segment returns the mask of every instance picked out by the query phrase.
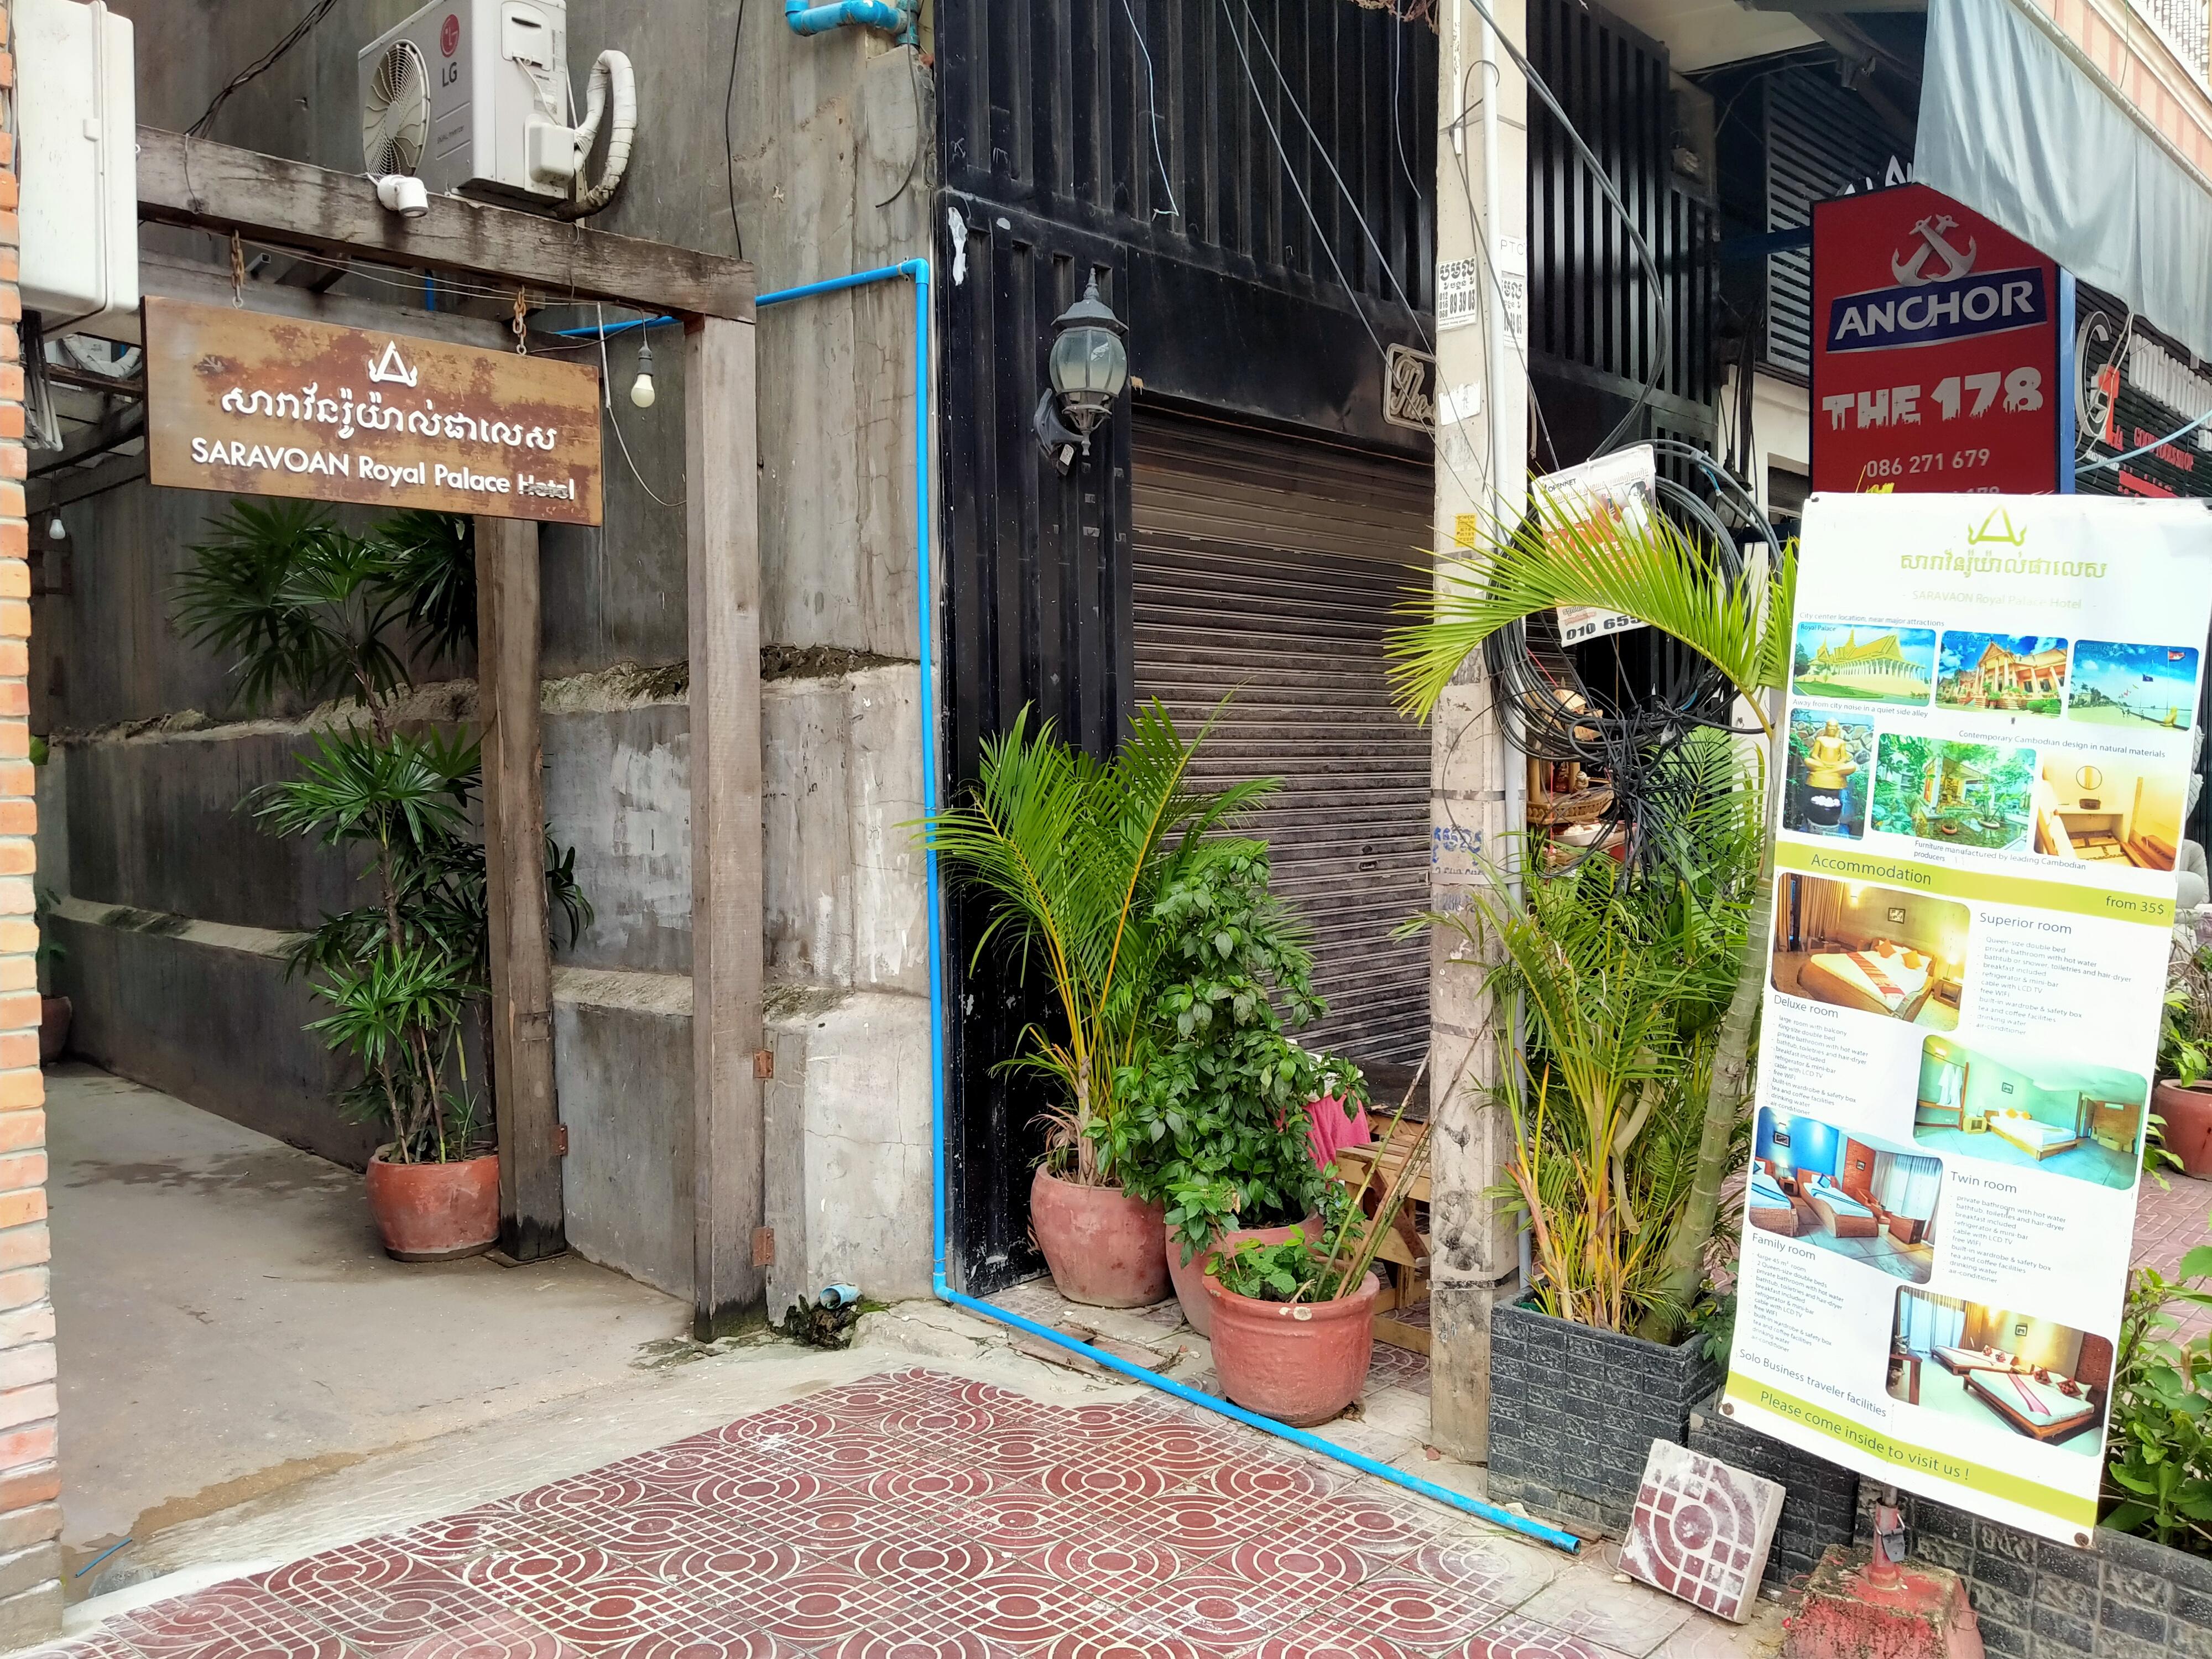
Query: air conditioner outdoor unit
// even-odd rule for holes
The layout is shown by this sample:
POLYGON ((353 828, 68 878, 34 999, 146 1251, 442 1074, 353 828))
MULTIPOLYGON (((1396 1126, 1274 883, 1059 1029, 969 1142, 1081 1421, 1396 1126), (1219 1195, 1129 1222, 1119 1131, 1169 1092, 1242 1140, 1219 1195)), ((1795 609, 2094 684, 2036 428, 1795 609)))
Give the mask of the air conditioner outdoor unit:
POLYGON ((139 297, 132 24, 102 3, 78 3, 78 0, 20 0, 12 11, 18 70, 15 126, 19 159, 21 299, 25 308, 40 313, 49 338, 75 331, 135 341, 139 297))
POLYGON ((443 0, 420 10, 361 51, 357 59, 367 169, 374 175, 416 174, 432 194, 453 192, 527 206, 556 204, 568 198, 578 162, 567 76, 567 0, 443 0))

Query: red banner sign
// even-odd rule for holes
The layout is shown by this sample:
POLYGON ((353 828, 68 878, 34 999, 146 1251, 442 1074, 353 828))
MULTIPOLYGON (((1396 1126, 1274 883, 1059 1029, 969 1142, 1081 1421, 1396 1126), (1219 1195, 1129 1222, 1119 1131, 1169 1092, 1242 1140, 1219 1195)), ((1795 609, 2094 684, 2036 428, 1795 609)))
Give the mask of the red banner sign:
POLYGON ((1813 222, 1812 489, 1840 491, 2051 493, 2057 489, 2060 400, 2068 392, 2058 384, 2058 273, 2052 261, 1972 210, 1924 185, 1909 185, 1816 204, 1813 222))

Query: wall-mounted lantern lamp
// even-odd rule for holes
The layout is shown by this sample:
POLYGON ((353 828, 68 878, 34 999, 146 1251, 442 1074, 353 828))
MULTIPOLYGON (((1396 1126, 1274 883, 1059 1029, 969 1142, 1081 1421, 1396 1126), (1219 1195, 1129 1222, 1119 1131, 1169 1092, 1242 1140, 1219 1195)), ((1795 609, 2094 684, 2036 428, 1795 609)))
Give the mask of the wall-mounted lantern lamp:
POLYGON ((1102 300, 1094 273, 1082 298, 1054 320, 1054 337, 1048 358, 1049 388, 1042 394, 1032 422, 1040 444, 1064 475, 1079 449, 1087 456, 1092 433, 1108 419, 1127 380, 1127 326, 1102 300))

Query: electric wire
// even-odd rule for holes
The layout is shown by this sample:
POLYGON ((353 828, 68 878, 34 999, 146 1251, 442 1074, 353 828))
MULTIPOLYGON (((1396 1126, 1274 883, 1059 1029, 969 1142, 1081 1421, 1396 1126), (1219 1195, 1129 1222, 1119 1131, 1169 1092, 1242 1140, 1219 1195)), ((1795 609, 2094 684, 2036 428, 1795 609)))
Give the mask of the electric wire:
POLYGON ((1181 218, 1161 144, 1153 63, 1130 0, 1122 0, 1122 8, 1145 66, 1152 149, 1168 202, 1167 211, 1171 217, 1181 218))
POLYGON ((1393 12, 1392 36, 1392 127, 1394 147, 1403 173, 1412 189, 1416 204, 1426 204, 1421 185, 1407 155, 1403 138, 1401 115, 1403 81, 1403 43, 1407 21, 1393 12))
POLYGON ((726 178, 737 258, 744 258, 742 233, 738 218, 733 126, 733 108, 746 0, 738 0, 732 32, 730 68, 724 110, 726 178))
POLYGON ((217 93, 203 113, 185 130, 186 137, 205 137, 216 114, 235 93, 272 67, 301 41, 333 9, 337 0, 319 0, 317 3, 264 54, 232 77, 217 93))
POLYGON ((645 482, 629 452, 614 404, 611 375, 605 349, 603 307, 595 305, 594 309, 600 324, 597 344, 602 368, 602 388, 608 423, 612 428, 627 466, 635 482, 648 497, 664 508, 673 509, 684 506, 683 496, 673 502, 665 500, 645 482))
POLYGON ((1551 112, 1620 219, 1645 269, 1655 337, 1649 358, 1650 368, 1637 399, 1609 434, 1595 448, 1594 454, 1608 453, 1634 426, 1656 391, 1664 365, 1671 356, 1673 343, 1660 271, 1639 225, 1622 199, 1612 179, 1536 68, 1498 24, 1486 0, 1467 0, 1488 26, 1492 34, 1514 60, 1527 82, 1551 112))
POLYGON ((1249 29, 1253 33, 1285 94, 1285 100, 1306 134, 1311 148, 1337 185, 1385 276, 1413 320, 1415 331, 1425 348, 1433 352, 1433 343, 1426 329, 1421 325, 1419 310, 1413 305, 1400 281, 1392 261, 1386 255, 1326 147, 1322 145, 1304 111, 1304 101, 1291 87, 1263 31, 1258 29, 1249 0, 1240 0, 1249 29))

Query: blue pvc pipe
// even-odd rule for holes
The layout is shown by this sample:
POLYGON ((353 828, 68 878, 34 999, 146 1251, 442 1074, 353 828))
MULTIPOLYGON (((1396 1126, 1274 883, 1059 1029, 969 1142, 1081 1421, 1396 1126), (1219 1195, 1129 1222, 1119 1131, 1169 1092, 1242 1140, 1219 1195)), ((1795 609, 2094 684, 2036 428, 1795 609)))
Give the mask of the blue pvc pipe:
POLYGON ((805 37, 852 25, 873 28, 898 35, 902 44, 913 44, 911 16, 889 0, 832 0, 832 3, 809 4, 807 0, 787 0, 787 21, 793 32, 805 37))
MULTIPOLYGON (((950 1287, 947 1279, 946 1084, 941 873, 937 852, 925 847, 933 1163, 933 1290, 945 1302, 1058 1345, 1121 1376, 1483 1520, 1574 1553, 1580 1541, 1570 1533, 1445 1488, 1372 1458, 1154 1374, 1103 1349, 950 1287)), ((933 662, 934 613, 931 543, 931 495, 928 463, 931 417, 930 264, 915 260, 809 283, 757 296, 756 305, 763 307, 898 279, 912 280, 915 294, 915 480, 923 811, 926 819, 939 811, 939 770, 933 662)))

